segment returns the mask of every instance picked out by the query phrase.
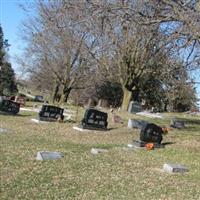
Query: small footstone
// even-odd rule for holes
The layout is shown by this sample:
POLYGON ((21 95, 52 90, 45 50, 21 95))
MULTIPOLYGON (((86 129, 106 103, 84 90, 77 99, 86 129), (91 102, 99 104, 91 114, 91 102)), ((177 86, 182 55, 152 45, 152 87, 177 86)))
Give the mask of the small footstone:
MULTIPOLYGON (((127 145, 128 148, 139 148, 139 149, 147 147, 146 146, 147 142, 146 142, 139 140, 133 140, 133 142, 132 143, 127 145)), ((163 148, 166 147, 162 144, 156 143, 152 143, 154 144, 154 148, 163 148)))
POLYGON ((163 169, 165 172, 172 173, 182 173, 190 171, 188 169, 188 168, 182 165, 178 164, 172 164, 166 163, 163 165, 163 169))
POLYGON ((8 132, 8 130, 4 128, 0 128, 0 133, 4 133, 8 132))
POLYGON ((43 123, 49 123, 46 121, 41 121, 37 119, 32 118, 31 121, 38 124, 41 123, 45 124, 43 123))
POLYGON ((105 153, 109 151, 105 149, 96 148, 92 148, 91 151, 91 153, 95 155, 101 153, 105 153))
POLYGON ((36 160, 42 160, 40 161, 49 160, 55 160, 60 159, 65 156, 64 155, 64 154, 60 152, 54 152, 44 151, 40 151, 36 153, 38 154, 37 155, 36 160))

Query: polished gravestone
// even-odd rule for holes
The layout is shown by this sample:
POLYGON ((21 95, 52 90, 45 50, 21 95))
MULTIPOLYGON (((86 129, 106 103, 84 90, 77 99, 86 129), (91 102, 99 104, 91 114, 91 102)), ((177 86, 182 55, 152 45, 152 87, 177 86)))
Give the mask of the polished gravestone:
POLYGON ((42 121, 48 121, 52 122, 50 121, 64 120, 64 114, 63 116, 64 109, 63 109, 59 107, 48 105, 43 105, 41 111, 39 113, 39 120, 42 121))
POLYGON ((144 125, 141 130, 140 135, 140 140, 147 143, 156 143, 160 144, 163 138, 162 136, 163 132, 162 128, 156 125, 157 124, 150 123, 148 123, 144 125))
POLYGON ((107 129, 108 121, 107 123, 108 114, 94 109, 87 109, 84 115, 84 118, 82 119, 80 127, 84 129, 88 129, 101 130, 105 130, 107 129))
POLYGON ((134 140, 132 144, 128 144, 132 146, 129 147, 138 148, 147 147, 145 146, 149 143, 153 143, 153 147, 156 148, 164 148, 164 146, 161 142, 163 138, 162 135, 164 133, 161 127, 157 126, 156 124, 150 123, 145 123, 140 132, 140 140, 134 140))
MULTIPOLYGON (((147 142, 145 142, 140 140, 134 140, 132 143, 127 145, 129 148, 142 148, 147 147, 145 146, 149 143, 147 142)), ((150 143, 153 143, 153 148, 163 148, 166 147, 162 144, 157 143, 153 142, 150 143)))
POLYGON ((20 104, 16 102, 9 100, 5 99, 1 99, 0 104, 0 111, 10 114, 17 114, 20 110, 20 104))

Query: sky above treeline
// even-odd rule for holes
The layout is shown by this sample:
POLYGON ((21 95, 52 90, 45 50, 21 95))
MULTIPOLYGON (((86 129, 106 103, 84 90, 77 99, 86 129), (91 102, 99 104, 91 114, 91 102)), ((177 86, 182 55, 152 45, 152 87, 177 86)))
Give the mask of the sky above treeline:
MULTIPOLYGON (((25 46, 24 41, 21 40, 20 27, 22 21, 26 19, 26 16, 24 12, 20 7, 19 5, 21 4, 25 4, 30 2, 34 2, 34 0, 0 0, 0 22, 3 29, 5 39, 8 39, 10 45, 11 45, 8 52, 9 56, 9 59, 12 65, 12 66, 19 77, 21 75, 20 66, 18 66, 16 60, 16 56, 20 56, 22 54, 24 46, 25 46)), ((200 70, 197 70, 197 71, 193 73, 193 75, 195 79, 195 81, 200 82, 200 70)), ((200 99, 200 84, 196 84, 198 98, 200 99)), ((199 103, 199 108, 200 106, 200 101, 199 103)))
POLYGON ((25 3, 29 1, 30 3, 30 0, 4 0, 0 0, 0 21, 4 34, 4 39, 8 39, 9 44, 11 45, 8 52, 10 61, 12 63, 12 67, 14 68, 16 73, 19 73, 19 66, 17 65, 15 57, 20 55, 22 53, 23 47, 23 42, 21 41, 20 34, 20 26, 21 22, 25 19, 25 14, 21 8, 19 6, 20 3, 25 3))

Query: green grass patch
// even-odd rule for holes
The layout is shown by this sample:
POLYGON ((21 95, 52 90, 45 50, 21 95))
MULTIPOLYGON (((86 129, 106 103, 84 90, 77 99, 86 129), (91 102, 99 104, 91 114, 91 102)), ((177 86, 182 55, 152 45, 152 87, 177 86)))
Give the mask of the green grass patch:
MULTIPOLYGON (((151 119, 125 113, 117 112, 125 121, 124 125, 111 123, 111 114, 109 114, 109 127, 112 130, 105 132, 92 131, 86 132, 78 132, 72 128, 73 123, 59 123, 35 124, 29 119, 37 117, 37 113, 27 112, 23 112, 18 116, 0 115, 0 127, 9 129, 8 133, 0 134, 0 142, 1 154, 0 158, 1 180, 1 199, 27 199, 31 200, 46 199, 94 199, 100 200, 103 199, 131 199, 156 199, 166 200, 167 199, 196 200, 200 199, 200 178, 199 167, 200 159, 199 155, 200 141, 200 118, 184 114, 165 114, 166 119, 151 119), (163 142, 172 142, 163 149, 158 149, 151 151, 144 150, 138 151, 125 151, 121 148, 133 140, 139 138, 139 130, 131 130, 126 128, 128 119, 131 118, 148 120, 163 126, 169 126, 170 118, 175 115, 185 120, 186 125, 186 129, 180 130, 171 130, 164 138, 163 142), (165 162, 183 164, 189 168, 189 172, 184 174, 176 174, 172 175, 164 173, 160 170, 165 162), (59 151, 64 153, 64 157, 56 161, 37 161, 36 158, 37 151, 44 151, 59 151), (104 148, 110 151, 97 155, 92 155, 90 151, 92 147, 97 148, 104 148)), ((79 109, 79 122, 83 114, 84 109, 79 109)))

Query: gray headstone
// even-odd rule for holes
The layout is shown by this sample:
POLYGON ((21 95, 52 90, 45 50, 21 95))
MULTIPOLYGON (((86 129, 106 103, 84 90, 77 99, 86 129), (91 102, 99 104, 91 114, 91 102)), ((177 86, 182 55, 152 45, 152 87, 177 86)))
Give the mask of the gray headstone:
POLYGON ((185 122, 180 120, 176 118, 172 118, 174 119, 171 119, 170 127, 171 125, 171 127, 180 129, 185 128, 185 122))
POLYGON ((46 160, 55 160, 60 159, 65 156, 64 155, 64 154, 60 152, 54 152, 44 151, 40 151, 36 153, 38 154, 37 155, 36 160, 43 160, 41 161, 46 160))
POLYGON ((142 108, 141 103, 135 101, 131 101, 129 104, 128 112, 131 113, 135 113, 143 111, 142 110, 142 108))
POLYGON ((163 169, 165 172, 172 173, 182 173, 190 171, 187 169, 188 168, 184 166, 179 164, 172 164, 166 163, 163 165, 163 169))
POLYGON ((143 120, 139 120, 129 119, 128 122, 128 126, 126 127, 131 128, 136 128, 140 129, 149 122, 143 120))

